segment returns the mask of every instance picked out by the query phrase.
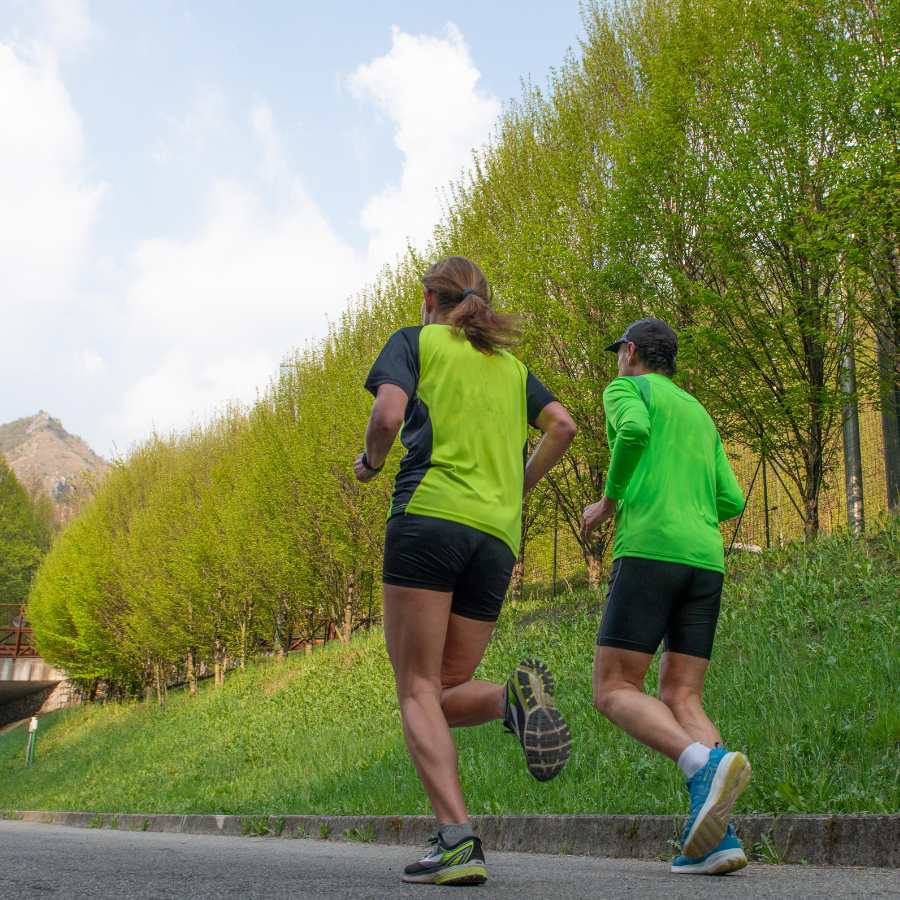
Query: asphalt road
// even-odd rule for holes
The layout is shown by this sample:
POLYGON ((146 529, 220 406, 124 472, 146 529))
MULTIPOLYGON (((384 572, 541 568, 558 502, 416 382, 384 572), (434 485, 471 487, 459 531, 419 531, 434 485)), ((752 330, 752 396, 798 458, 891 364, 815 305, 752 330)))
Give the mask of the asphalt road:
POLYGON ((451 897, 515 898, 519 900, 668 900, 808 898, 838 900, 845 898, 900 898, 900 870, 850 869, 795 866, 752 866, 733 876, 714 878, 670 874, 666 863, 507 853, 488 853, 489 883, 478 887, 444 888, 400 883, 402 867, 417 857, 415 848, 301 839, 213 837, 93 830, 4 821, 0 823, 0 897, 4 900, 45 900, 56 896, 68 900, 164 900, 232 898, 370 900, 427 897, 448 893, 451 897))

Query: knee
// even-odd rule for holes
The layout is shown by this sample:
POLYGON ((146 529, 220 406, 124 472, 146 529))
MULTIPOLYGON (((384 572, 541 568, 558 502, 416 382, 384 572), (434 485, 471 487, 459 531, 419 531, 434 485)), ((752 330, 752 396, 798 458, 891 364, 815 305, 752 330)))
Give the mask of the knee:
POLYGON ((700 696, 692 689, 680 685, 660 684, 658 691, 658 699, 674 712, 689 709, 702 704, 700 696))
POLYGON ((596 710, 602 715, 608 718, 608 707, 610 692, 610 687, 607 683, 595 681, 593 685, 593 704, 596 710))
POLYGON ((422 677, 409 679, 397 684, 397 696, 401 709, 410 704, 418 705, 436 700, 440 703, 442 692, 442 685, 439 679, 422 677))

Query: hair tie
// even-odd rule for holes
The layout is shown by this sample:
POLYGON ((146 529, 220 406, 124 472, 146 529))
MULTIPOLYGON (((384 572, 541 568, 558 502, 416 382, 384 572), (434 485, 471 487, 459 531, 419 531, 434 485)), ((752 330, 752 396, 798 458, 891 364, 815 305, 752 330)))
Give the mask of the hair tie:
POLYGON ((463 292, 461 299, 465 299, 465 297, 469 294, 477 294, 477 291, 474 289, 468 289, 463 292))

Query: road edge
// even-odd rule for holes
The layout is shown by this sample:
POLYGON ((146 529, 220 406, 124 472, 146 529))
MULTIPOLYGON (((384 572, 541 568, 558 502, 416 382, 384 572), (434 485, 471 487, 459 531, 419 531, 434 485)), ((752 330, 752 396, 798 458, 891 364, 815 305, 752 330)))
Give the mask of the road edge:
MULTIPOLYGON (((178 815, 71 812, 3 811, 2 819, 73 827, 219 836, 266 836, 286 838, 319 838, 401 845, 422 845, 434 832, 437 824, 431 816, 178 815)), ((508 816, 487 815, 470 817, 476 832, 481 836, 486 850, 582 855, 612 858, 656 859, 670 858, 677 853, 677 841, 685 821, 685 816, 561 815, 508 816)), ((900 814, 877 815, 739 815, 731 819, 746 849, 766 862, 900 868, 900 814)))

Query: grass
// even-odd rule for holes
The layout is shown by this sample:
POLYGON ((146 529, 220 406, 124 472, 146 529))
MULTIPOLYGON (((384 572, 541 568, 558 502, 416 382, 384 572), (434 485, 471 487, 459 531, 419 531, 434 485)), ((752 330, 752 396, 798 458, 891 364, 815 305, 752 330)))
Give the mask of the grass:
MULTIPOLYGON (((63 710, 42 719, 33 768, 23 767, 27 734, 21 729, 0 736, 0 808, 136 813, 296 814, 415 814, 429 811, 404 747, 382 633, 360 634, 346 650, 335 645, 313 655, 263 662, 231 675, 220 689, 204 682, 196 698, 176 690, 165 707, 141 703, 63 710)), ((755 773, 737 811, 776 813, 897 812, 900 800, 900 525, 892 519, 860 543, 841 535, 821 539, 811 550, 799 546, 730 560, 725 600, 706 695, 708 709, 730 746, 747 750, 755 773)), ((551 783, 540 784, 529 778, 517 743, 497 724, 456 731, 463 785, 471 813, 677 813, 685 810, 683 779, 674 764, 641 746, 600 717, 591 707, 590 666, 603 597, 584 588, 560 595, 554 607, 539 593, 505 610, 479 675, 501 681, 520 657, 534 654, 548 661, 557 678, 559 704, 574 733, 573 755, 565 771, 551 783)), ((656 666, 648 676, 648 690, 655 688, 656 666)))

